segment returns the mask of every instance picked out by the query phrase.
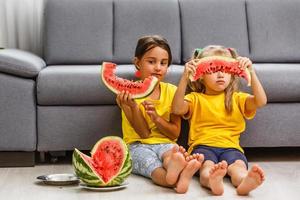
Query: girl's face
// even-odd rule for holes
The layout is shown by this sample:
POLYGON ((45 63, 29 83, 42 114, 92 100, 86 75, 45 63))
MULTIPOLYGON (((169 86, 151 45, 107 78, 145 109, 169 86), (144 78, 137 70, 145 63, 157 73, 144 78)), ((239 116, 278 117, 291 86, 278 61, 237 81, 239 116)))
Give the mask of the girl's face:
POLYGON ((206 88, 205 94, 212 94, 210 95, 218 94, 224 91, 228 86, 230 82, 231 78, 231 74, 226 73, 219 71, 217 72, 203 75, 203 82, 206 88))
POLYGON ((140 79, 144 79, 149 76, 153 76, 157 77, 159 81, 163 80, 168 68, 168 63, 169 59, 168 52, 162 48, 160 47, 155 47, 145 53, 141 59, 139 59, 135 58, 135 63, 140 69, 141 75, 140 79))

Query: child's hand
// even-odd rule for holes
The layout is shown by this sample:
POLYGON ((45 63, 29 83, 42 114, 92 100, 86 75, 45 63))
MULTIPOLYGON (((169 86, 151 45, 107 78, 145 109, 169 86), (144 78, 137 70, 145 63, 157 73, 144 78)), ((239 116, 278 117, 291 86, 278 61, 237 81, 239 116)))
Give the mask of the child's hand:
POLYGON ((243 70, 248 68, 249 71, 252 71, 253 70, 252 66, 252 62, 249 58, 245 57, 238 57, 237 59, 239 62, 240 69, 241 67, 243 70))
POLYGON ((137 106, 137 104, 134 100, 134 99, 131 98, 131 94, 127 91, 122 91, 122 92, 118 94, 116 99, 118 106, 122 109, 124 109, 126 107, 133 108, 137 106))
POLYGON ((186 79, 188 79, 190 75, 194 75, 196 71, 197 63, 197 61, 195 60, 192 60, 188 61, 185 65, 185 67, 183 75, 186 79))
POLYGON ((145 100, 142 104, 144 107, 146 112, 150 117, 153 122, 154 122, 160 117, 157 113, 154 105, 152 102, 145 100))

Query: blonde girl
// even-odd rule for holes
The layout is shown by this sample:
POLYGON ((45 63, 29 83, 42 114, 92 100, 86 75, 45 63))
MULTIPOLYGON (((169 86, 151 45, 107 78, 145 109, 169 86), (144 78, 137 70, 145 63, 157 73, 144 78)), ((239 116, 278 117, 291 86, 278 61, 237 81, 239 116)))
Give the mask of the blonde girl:
POLYGON ((251 191, 258 187, 264 180, 264 171, 257 165, 252 166, 248 171, 248 164, 242 148, 239 143, 240 134, 245 130, 245 119, 253 119, 257 109, 264 106, 267 102, 266 95, 249 58, 243 57, 239 57, 234 49, 224 47, 215 45, 210 45, 201 50, 196 50, 191 60, 185 64, 185 68, 173 100, 172 111, 175 114, 180 115, 189 120, 190 125, 189 136, 189 152, 203 154, 204 156, 204 162, 200 169, 200 181, 201 185, 210 189, 214 195, 222 195, 224 191, 223 182, 223 178, 226 174, 230 176, 232 184, 236 187, 238 195, 246 195, 251 191), (252 95, 238 91, 238 86, 239 78, 234 75, 221 71, 205 74, 195 82, 189 82, 189 76, 195 74, 197 63, 202 57, 219 56, 234 58, 239 62, 239 67, 245 69, 247 67, 251 74, 251 83, 252 95), (186 88, 189 83, 192 93, 185 95, 186 88))

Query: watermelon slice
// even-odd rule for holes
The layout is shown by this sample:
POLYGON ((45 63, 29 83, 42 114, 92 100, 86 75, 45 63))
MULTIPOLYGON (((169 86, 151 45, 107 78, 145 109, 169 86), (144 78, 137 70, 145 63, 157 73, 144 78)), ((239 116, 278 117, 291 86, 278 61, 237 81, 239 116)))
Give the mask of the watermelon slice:
POLYGON ((76 175, 85 183, 90 186, 114 186, 122 184, 126 178, 130 175, 132 168, 132 164, 130 155, 127 146, 124 142, 120 137, 112 136, 102 138, 96 143, 91 152, 91 157, 81 152, 77 149, 74 150, 73 155, 72 161, 75 171, 76 175))
POLYGON ((189 77, 191 81, 195 81, 207 73, 213 73, 219 71, 236 75, 243 78, 247 81, 249 87, 251 84, 251 76, 249 70, 247 69, 244 70, 239 67, 239 62, 235 59, 229 57, 219 56, 210 56, 199 59, 199 61, 197 61, 197 65, 196 72, 194 75, 190 75, 190 77, 189 77))
POLYGON ((103 62, 102 65, 102 73, 101 73, 104 84, 113 92, 117 94, 123 91, 127 91, 131 94, 132 98, 142 98, 147 96, 153 91, 155 87, 158 82, 157 78, 153 76, 150 76, 146 78, 142 81, 132 81, 125 79, 119 77, 115 75, 116 66, 118 66, 116 64, 109 62, 103 62))

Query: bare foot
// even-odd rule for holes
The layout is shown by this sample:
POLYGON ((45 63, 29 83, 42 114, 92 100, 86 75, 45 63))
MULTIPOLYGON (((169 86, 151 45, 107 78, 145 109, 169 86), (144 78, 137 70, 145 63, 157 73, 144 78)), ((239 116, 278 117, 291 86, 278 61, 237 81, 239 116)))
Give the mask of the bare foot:
POLYGON ((262 184, 262 183, 265 179, 264 171, 257 165, 254 165, 249 171, 246 177, 242 180, 241 184, 237 187, 237 193, 240 195, 248 195, 250 191, 254 190, 256 188, 260 185, 262 184))
POLYGON ((184 155, 179 151, 178 146, 174 146, 172 149, 172 153, 170 157, 170 161, 168 163, 166 168, 167 170, 166 178, 166 182, 171 185, 174 185, 177 181, 181 172, 185 167, 187 165, 187 161, 185 159, 184 155))
POLYGON ((224 191, 223 178, 226 175, 227 171, 227 162, 225 161, 221 161, 213 166, 209 173, 209 185, 211 190, 214 195, 222 195, 224 191))
POLYGON ((179 147, 178 151, 182 153, 186 159, 187 156, 189 156, 188 152, 186 152, 186 150, 183 146, 179 146, 179 147))
POLYGON ((195 173, 199 170, 201 166, 204 159, 204 156, 201 154, 195 154, 187 157, 186 159, 188 162, 186 166, 183 170, 180 175, 179 180, 177 184, 175 189, 177 193, 186 193, 188 189, 190 181, 195 173))

